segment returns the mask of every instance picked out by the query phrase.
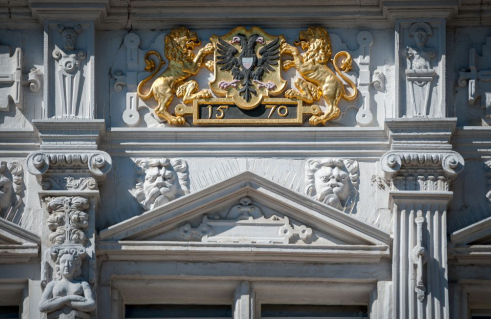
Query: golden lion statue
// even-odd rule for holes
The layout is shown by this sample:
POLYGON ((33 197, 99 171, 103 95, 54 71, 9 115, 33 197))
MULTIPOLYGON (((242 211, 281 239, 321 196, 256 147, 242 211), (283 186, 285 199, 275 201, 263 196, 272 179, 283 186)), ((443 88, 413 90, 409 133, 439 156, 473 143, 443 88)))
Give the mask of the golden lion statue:
POLYGON ((339 117, 340 111, 338 104, 341 98, 343 98, 348 101, 353 101, 357 96, 357 90, 353 82, 348 79, 340 70, 345 71, 351 70, 352 59, 350 54, 345 51, 341 51, 336 54, 333 60, 330 60, 332 52, 330 38, 328 33, 324 28, 318 27, 312 27, 305 31, 301 31, 299 35, 299 40, 294 42, 295 46, 300 46, 306 53, 300 54, 298 48, 283 42, 281 49, 281 53, 290 54, 294 60, 287 60, 283 62, 283 69, 287 70, 292 67, 296 68, 303 78, 299 78, 294 82, 299 91, 290 89, 285 92, 285 97, 300 99, 308 104, 318 100, 323 96, 327 104, 327 109, 322 115, 314 115, 308 120, 311 125, 325 124, 328 121, 339 117), (349 84, 355 92, 347 96, 343 83, 327 65, 330 61, 333 63, 334 68, 341 78, 349 84), (340 68, 337 66, 338 58, 345 56, 340 68))
POLYGON ((205 56, 214 52, 214 47, 212 43, 207 44, 205 47, 200 49, 196 56, 192 51, 197 45, 198 47, 201 43, 196 33, 192 32, 183 27, 174 29, 167 34, 165 38, 165 55, 169 62, 169 66, 153 83, 148 94, 142 94, 141 90, 144 85, 157 74, 165 63, 158 52, 152 50, 146 53, 145 58, 146 65, 145 70, 153 73, 140 82, 137 89, 138 96, 144 100, 148 100, 153 96, 158 103, 154 111, 159 118, 166 121, 172 125, 183 125, 185 121, 184 117, 170 115, 168 107, 173 98, 174 94, 183 99, 183 103, 188 103, 196 99, 206 99, 212 96, 210 90, 202 90, 198 92, 198 83, 193 80, 183 83, 189 76, 197 74, 200 69, 204 66, 213 72, 213 64, 211 60, 203 64, 203 60, 205 56), (156 68, 154 61, 149 56, 156 55, 159 64, 156 68))

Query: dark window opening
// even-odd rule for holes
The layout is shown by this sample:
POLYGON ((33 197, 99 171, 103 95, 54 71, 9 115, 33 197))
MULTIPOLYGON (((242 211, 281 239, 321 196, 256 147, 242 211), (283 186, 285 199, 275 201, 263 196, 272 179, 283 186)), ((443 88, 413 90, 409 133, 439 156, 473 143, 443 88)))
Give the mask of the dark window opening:
POLYGON ((313 305, 261 305, 261 318, 311 318, 313 317, 318 318, 368 318, 368 311, 366 306, 335 306, 313 305))
POLYGON ((125 313, 125 317, 129 319, 134 318, 232 318, 232 307, 229 305, 126 305, 125 313))
POLYGON ((0 306, 0 318, 3 319, 19 319, 20 317, 19 311, 20 312, 19 306, 0 306))

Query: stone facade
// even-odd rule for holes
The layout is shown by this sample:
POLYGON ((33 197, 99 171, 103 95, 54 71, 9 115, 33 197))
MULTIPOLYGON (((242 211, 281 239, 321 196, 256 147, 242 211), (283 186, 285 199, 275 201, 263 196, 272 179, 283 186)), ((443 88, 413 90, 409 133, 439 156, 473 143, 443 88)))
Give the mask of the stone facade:
POLYGON ((491 5, 488 1, 266 1, 67 1, 32 0, 0 2, 0 313, 15 318, 151 318, 205 317, 210 305, 226 310, 219 316, 236 319, 302 317, 457 319, 491 318, 491 5))

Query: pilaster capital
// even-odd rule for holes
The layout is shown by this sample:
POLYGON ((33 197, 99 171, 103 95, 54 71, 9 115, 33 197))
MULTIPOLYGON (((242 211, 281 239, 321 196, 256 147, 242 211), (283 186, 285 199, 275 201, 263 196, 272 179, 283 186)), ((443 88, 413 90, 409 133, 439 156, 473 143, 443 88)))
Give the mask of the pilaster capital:
POLYGON ((442 172, 444 176, 450 179, 454 179, 464 168, 465 162, 462 156, 458 153, 454 151, 428 152, 422 151, 390 151, 383 155, 380 162, 381 163, 381 167, 387 179, 392 179, 395 174, 417 174, 423 171, 437 173, 442 172))
MULTIPOLYGON (((80 181, 80 183, 73 187, 79 187, 83 184, 87 184, 87 188, 92 189, 96 188, 91 186, 95 181, 100 183, 104 181, 107 174, 112 168, 112 160, 109 154, 103 151, 76 151, 72 152, 50 151, 37 151, 30 154, 27 158, 27 168, 28 172, 36 176, 39 182, 42 183, 45 176, 50 175, 66 175, 72 173, 80 178, 93 178, 93 180, 88 180, 87 183, 80 181)), ((64 176, 72 186, 78 183, 71 178, 74 176, 64 176)))

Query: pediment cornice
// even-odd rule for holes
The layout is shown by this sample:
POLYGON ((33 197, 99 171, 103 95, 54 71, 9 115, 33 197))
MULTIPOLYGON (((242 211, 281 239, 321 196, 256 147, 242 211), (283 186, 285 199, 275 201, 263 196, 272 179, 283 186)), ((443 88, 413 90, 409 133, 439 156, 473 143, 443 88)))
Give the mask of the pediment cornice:
POLYGON ((99 237, 101 241, 141 241, 150 240, 159 234, 172 229, 189 220, 214 211, 219 207, 230 207, 234 205, 244 196, 251 198, 254 203, 261 204, 281 213, 306 225, 313 225, 317 230, 331 235, 349 245, 381 245, 390 246, 392 241, 389 234, 350 216, 332 207, 323 204, 254 174, 250 172, 245 172, 195 193, 190 194, 138 216, 101 231, 99 237))
POLYGON ((17 225, 4 219, 0 218, 0 263, 9 263, 26 262, 37 257, 39 252, 40 238, 36 235, 17 225))

